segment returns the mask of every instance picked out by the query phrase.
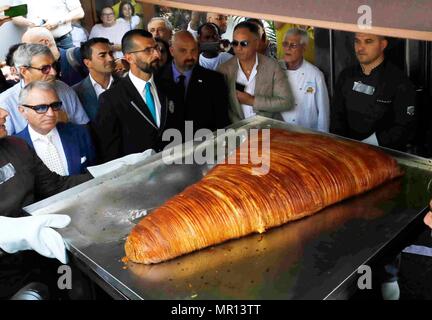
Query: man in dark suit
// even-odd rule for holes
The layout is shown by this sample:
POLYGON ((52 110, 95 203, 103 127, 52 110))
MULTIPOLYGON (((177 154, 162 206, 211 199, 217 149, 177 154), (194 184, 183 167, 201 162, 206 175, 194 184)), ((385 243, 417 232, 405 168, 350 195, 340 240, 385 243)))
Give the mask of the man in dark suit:
POLYGON ((61 108, 61 102, 52 84, 39 81, 31 83, 24 88, 20 94, 20 103, 19 110, 28 123, 27 127, 16 135, 25 140, 29 146, 33 148, 44 163, 50 170, 63 176, 81 174, 86 172, 86 167, 95 163, 95 154, 93 144, 87 127, 70 123, 57 123, 58 119, 58 112, 61 108))
POLYGON ((228 89, 223 75, 214 71, 203 68, 198 63, 198 58, 199 54, 198 45, 192 34, 187 31, 179 31, 173 36, 172 43, 170 50, 173 57, 173 62, 165 66, 157 77, 157 82, 161 89, 168 95, 169 99, 174 101, 176 107, 181 107, 185 112, 184 116, 186 121, 193 121, 194 131, 205 128, 214 131, 218 129, 223 128, 230 124, 228 115, 229 103, 228 89))
POLYGON ((81 55, 83 58, 84 63, 89 70, 89 76, 77 84, 73 86, 73 88, 77 94, 87 114, 92 121, 94 121, 99 105, 98 99, 101 94, 112 86, 114 82, 114 78, 112 77, 112 73, 114 70, 114 61, 113 52, 108 39, 104 38, 92 38, 81 45, 81 55))
MULTIPOLYGON (((28 146, 25 141, 16 137, 8 136, 4 124, 8 115, 7 111, 0 108, 0 252, 0 300, 7 299, 30 282, 41 282, 49 286, 50 296, 55 297, 62 294, 57 288, 58 270, 59 264, 39 256, 29 250, 34 250, 44 256, 51 258, 57 258, 63 264, 67 263, 65 246, 62 237, 53 229, 65 227, 71 220, 70 216, 54 214, 46 214, 38 216, 27 216, 21 208, 84 182, 92 178, 90 174, 62 177, 51 171, 44 165, 33 149, 28 146)), ((74 277, 78 270, 74 269, 74 277)))
POLYGON ((93 125, 101 162, 106 162, 130 154, 142 152, 148 149, 153 149, 158 152, 164 147, 165 143, 162 139, 164 131, 170 128, 181 129, 184 125, 183 111, 178 109, 173 103, 169 103, 168 99, 160 90, 154 80, 153 73, 158 69, 161 56, 159 47, 150 33, 144 30, 135 29, 126 33, 122 40, 122 48, 125 58, 130 65, 130 73, 112 88, 103 93, 99 98, 100 106, 93 125))

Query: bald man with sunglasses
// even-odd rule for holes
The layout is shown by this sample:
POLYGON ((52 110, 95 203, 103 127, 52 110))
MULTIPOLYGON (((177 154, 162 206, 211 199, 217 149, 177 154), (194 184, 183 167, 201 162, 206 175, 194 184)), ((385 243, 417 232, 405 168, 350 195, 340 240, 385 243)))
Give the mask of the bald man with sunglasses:
POLYGON ((293 105, 293 97, 286 74, 276 61, 258 53, 259 37, 259 30, 256 24, 249 22, 241 22, 234 29, 232 45, 234 49, 235 57, 220 65, 217 70, 225 75, 230 93, 230 102, 231 106, 230 115, 231 122, 236 122, 257 115, 273 118, 282 119, 279 112, 290 110, 293 105))
POLYGON ((62 122, 68 121, 77 124, 85 124, 89 122, 89 118, 85 112, 79 99, 74 90, 61 81, 56 80, 57 72, 55 66, 55 60, 50 49, 46 46, 39 44, 23 44, 15 51, 13 59, 16 67, 20 74, 21 81, 11 88, 0 94, 0 106, 6 109, 9 113, 6 123, 6 128, 10 136, 23 130, 27 125, 27 121, 21 114, 18 109, 18 99, 21 89, 31 82, 36 81, 52 82, 63 105, 62 114, 62 122))

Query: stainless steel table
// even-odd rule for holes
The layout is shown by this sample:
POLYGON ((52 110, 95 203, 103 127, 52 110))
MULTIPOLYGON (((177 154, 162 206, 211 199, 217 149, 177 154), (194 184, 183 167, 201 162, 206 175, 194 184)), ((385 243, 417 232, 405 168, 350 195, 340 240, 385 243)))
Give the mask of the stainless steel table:
MULTIPOLYGON (((122 262, 125 238, 140 216, 200 179, 212 167, 208 165, 165 165, 159 154, 133 166, 121 169, 104 177, 95 179, 24 209, 31 214, 62 213, 71 215, 73 223, 66 229, 61 231, 67 242, 71 252, 97 282, 116 298, 139 299, 319 299, 346 298, 345 292, 356 283, 358 267, 369 262, 397 238, 402 236, 405 230, 422 216, 431 197, 432 165, 430 160, 390 150, 384 150, 395 157, 406 173, 404 177, 393 181, 369 192, 334 205, 313 216, 270 230, 262 235, 256 234, 212 247, 160 264, 148 266, 122 262)), ((310 132, 304 129, 262 117, 256 117, 230 126, 239 133, 244 129, 277 127, 295 131, 310 132)), ((217 137, 187 148, 184 155, 214 143, 222 137, 217 137)))

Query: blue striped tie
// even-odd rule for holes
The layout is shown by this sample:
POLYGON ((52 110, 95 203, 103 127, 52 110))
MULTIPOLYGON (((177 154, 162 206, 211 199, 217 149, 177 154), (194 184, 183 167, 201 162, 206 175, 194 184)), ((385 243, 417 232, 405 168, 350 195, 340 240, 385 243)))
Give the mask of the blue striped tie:
POLYGON ((151 92, 151 86, 150 82, 147 82, 145 86, 145 97, 146 103, 153 117, 155 123, 157 123, 156 113, 156 109, 155 105, 154 98, 151 92))

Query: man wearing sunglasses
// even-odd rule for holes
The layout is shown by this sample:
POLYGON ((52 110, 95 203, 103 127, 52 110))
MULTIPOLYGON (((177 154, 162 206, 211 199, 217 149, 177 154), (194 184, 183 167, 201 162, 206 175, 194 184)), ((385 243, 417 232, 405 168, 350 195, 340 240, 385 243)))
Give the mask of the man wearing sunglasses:
POLYGON ((172 128, 180 129, 184 127, 183 111, 175 107, 161 90, 153 75, 159 68, 161 56, 160 48, 149 31, 137 29, 126 32, 122 40, 122 48, 125 58, 131 67, 127 76, 118 81, 115 86, 101 94, 99 98, 100 106, 93 124, 98 152, 101 162, 105 162, 134 153, 139 153, 149 149, 159 151, 163 149, 162 136, 165 129, 172 128))
POLYGON ((281 119, 280 112, 290 110, 293 104, 293 98, 286 74, 277 61, 257 53, 259 41, 259 30, 256 24, 249 22, 241 22, 234 28, 234 32, 232 44, 236 58, 230 60, 219 66, 218 70, 224 74, 227 80, 230 93, 230 103, 231 107, 230 114, 231 121, 236 122, 257 115, 273 118, 281 119))
POLYGON ((47 46, 51 51, 57 63, 58 79, 70 86, 72 86, 79 82, 89 74, 82 61, 79 48, 75 48, 64 49, 58 47, 52 34, 49 30, 43 27, 35 27, 27 30, 23 35, 21 39, 23 44, 24 43, 42 44, 47 46))
POLYGON ((63 106, 62 113, 68 121, 78 124, 85 124, 90 121, 84 110, 75 92, 68 86, 64 83, 56 79, 55 60, 49 48, 40 44, 22 44, 15 52, 13 58, 16 68, 19 70, 21 81, 13 87, 0 94, 0 105, 8 111, 10 115, 7 119, 6 124, 7 132, 11 135, 21 131, 27 126, 27 122, 18 109, 19 101, 19 94, 22 88, 31 82, 38 81, 52 82, 55 86, 58 94, 63 106))
POLYGON ((21 208, 91 179, 91 175, 87 174, 76 176, 62 177, 50 171, 43 163, 32 148, 27 145, 25 141, 16 137, 7 136, 5 123, 9 113, 0 107, 0 247, 0 300, 10 297, 25 285, 33 281, 42 281, 56 288, 58 276, 57 271, 59 264, 51 260, 46 259, 29 250, 33 250, 46 257, 56 258, 62 263, 66 263, 67 259, 65 247, 62 237, 53 229, 66 227, 70 221, 70 216, 49 214, 36 217, 26 215, 21 208))
POLYGON ((84 126, 68 123, 57 123, 58 119, 58 113, 62 107, 62 103, 59 99, 53 84, 48 82, 37 81, 31 83, 21 90, 19 101, 20 105, 18 108, 22 115, 28 121, 28 126, 16 135, 23 139, 33 148, 44 163, 50 170, 62 176, 72 175, 85 173, 87 166, 94 164, 95 158, 95 153, 88 129, 84 126))

